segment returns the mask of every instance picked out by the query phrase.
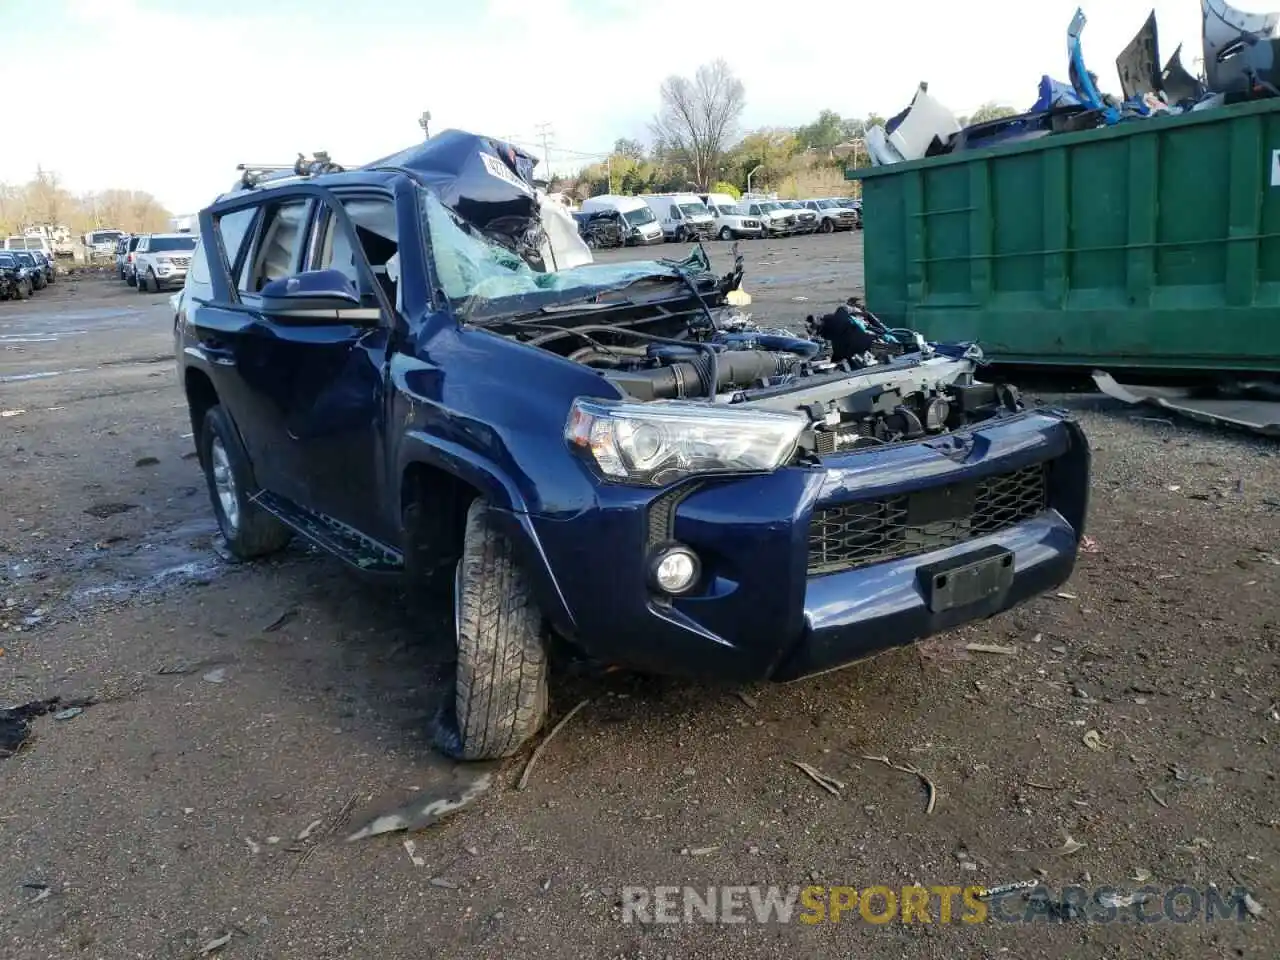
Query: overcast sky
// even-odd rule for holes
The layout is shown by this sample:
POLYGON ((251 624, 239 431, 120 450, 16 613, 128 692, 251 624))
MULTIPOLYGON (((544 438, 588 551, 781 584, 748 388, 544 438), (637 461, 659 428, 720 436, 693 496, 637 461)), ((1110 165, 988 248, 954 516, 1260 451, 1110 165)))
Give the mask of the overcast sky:
MULTIPOLYGON (((9 118, 0 141, 0 182, 23 182, 41 165, 56 172, 74 193, 113 187, 149 190, 174 212, 193 212, 233 183, 237 162, 291 162, 298 152, 326 149, 336 161, 352 166, 391 153, 421 137, 416 118, 429 108, 434 131, 452 126, 537 144, 540 122, 553 128, 551 163, 559 170, 582 163, 563 151, 602 152, 620 135, 645 139, 662 78, 723 56, 746 85, 745 127, 804 124, 826 107, 846 116, 889 115, 905 107, 919 81, 958 114, 991 99, 1024 109, 1034 102, 1042 73, 1066 80, 1066 30, 1078 0, 904 0, 892 4, 849 0, 790 0, 783 4, 746 0, 87 0, 0 0, 0 67, 9 118), (20 124, 11 118, 19 88, 33 96, 20 124)), ((1106 90, 1119 93, 1113 60, 1155 7, 1159 19, 1162 58, 1184 43, 1184 64, 1194 71, 1200 52, 1200 0, 1110 0, 1086 8, 1085 57, 1106 90)), ((1241 0, 1240 9, 1266 11, 1258 0, 1241 0)))

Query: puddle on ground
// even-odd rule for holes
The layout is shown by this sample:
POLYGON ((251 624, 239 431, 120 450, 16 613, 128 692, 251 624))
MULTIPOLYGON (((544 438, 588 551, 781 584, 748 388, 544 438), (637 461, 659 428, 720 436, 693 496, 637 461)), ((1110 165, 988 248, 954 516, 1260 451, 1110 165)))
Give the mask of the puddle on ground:
POLYGON ((0 334, 0 347, 12 344, 57 342, 61 338, 70 336, 81 335, 88 331, 82 330, 68 330, 64 331, 35 331, 23 334, 0 334))
POLYGON ((0 384, 45 379, 63 375, 89 372, 87 368, 73 368, 68 370, 48 371, 0 376, 0 384))
POLYGON ((67 597, 73 606, 82 606, 105 600, 116 601, 161 590, 180 583, 207 582, 225 570, 229 564, 219 555, 215 541, 219 536, 216 524, 211 518, 196 518, 137 542, 126 540, 76 546, 62 554, 54 554, 43 558, 32 556, 7 558, 0 569, 13 583, 28 580, 42 581, 54 576, 72 577, 77 586, 67 597))
POLYGON ((216 522, 209 517, 193 519, 136 544, 128 542, 109 544, 102 550, 93 545, 73 552, 67 563, 68 572, 87 582, 71 594, 72 601, 117 600, 141 593, 153 592, 181 582, 207 581, 218 574, 226 565, 216 550, 214 541, 218 534, 216 522))

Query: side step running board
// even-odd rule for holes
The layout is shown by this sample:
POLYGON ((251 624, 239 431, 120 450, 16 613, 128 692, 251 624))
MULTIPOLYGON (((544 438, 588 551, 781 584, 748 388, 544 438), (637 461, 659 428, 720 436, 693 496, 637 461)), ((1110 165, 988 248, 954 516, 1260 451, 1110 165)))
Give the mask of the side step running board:
POLYGON ((305 509, 287 498, 261 491, 253 498, 254 502, 320 548, 334 555, 361 571, 371 574, 398 574, 404 571, 404 560, 401 553, 330 517, 305 509))

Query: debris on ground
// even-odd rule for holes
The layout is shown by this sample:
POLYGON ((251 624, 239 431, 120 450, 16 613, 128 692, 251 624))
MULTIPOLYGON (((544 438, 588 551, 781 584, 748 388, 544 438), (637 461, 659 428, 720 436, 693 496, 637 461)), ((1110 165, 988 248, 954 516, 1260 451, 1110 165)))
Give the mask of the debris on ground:
POLYGON ((712 845, 714 846, 698 847, 691 848, 687 847, 680 849, 680 854, 686 856, 704 856, 720 850, 720 845, 712 845))
POLYGON ((752 709, 758 709, 759 703, 749 694, 741 690, 735 692, 737 697, 748 707, 752 709))
POLYGON ((1080 541, 1080 552, 1088 554, 1096 554, 1101 552, 1096 540, 1092 536, 1085 534, 1080 541))
POLYGON ((229 944, 233 935, 229 932, 223 936, 209 941, 199 950, 198 956, 207 956, 220 950, 224 947, 229 944))
POLYGON ((1218 426, 1227 426, 1270 437, 1280 436, 1280 405, 1273 385, 1265 382, 1224 383, 1219 381, 1203 386, 1133 386, 1119 383, 1107 374, 1096 370, 1092 376, 1099 389, 1110 397, 1132 405, 1147 403, 1159 406, 1197 421, 1218 426))
POLYGON ((800 770, 820 787, 833 795, 838 797, 845 788, 845 783, 827 775, 809 764, 793 759, 790 764, 800 770))
POLYGON ((296 618, 299 612, 299 608, 294 605, 283 610, 272 620, 261 629, 263 633, 275 632, 296 618))
POLYGON ((1103 907, 1119 909, 1127 908, 1144 903, 1152 899, 1152 894, 1140 891, 1124 894, 1114 891, 1099 891, 1096 897, 1097 902, 1103 907))
MULTIPOLYGON (((65 701, 60 697, 54 697, 43 700, 32 701, 15 707, 0 709, 0 760, 17 754, 29 741, 31 736, 31 723, 34 719, 52 713, 69 713, 73 710, 83 712, 83 708, 92 705, 92 699, 82 699, 74 701, 65 701)), ((75 713, 61 719, 69 719, 80 714, 75 713)))
POLYGON ((101 502, 92 505, 85 509, 84 513, 98 519, 105 519, 137 509, 137 504, 117 502, 101 502))
POLYGON ((1073 854, 1084 848, 1087 844, 1077 841, 1069 835, 1067 835, 1062 846, 1054 852, 1065 857, 1073 854))
POLYGON ((227 678, 227 673, 226 668, 219 667, 204 674, 202 678, 205 682, 213 684, 221 684, 225 682, 227 678))
POLYGON ((1148 788, 1148 793, 1162 808, 1168 808, 1169 804, 1156 792, 1154 788, 1148 788))
POLYGON ((914 765, 901 765, 895 764, 886 756, 879 756, 863 755, 862 759, 875 762, 879 762, 895 770, 913 775, 919 778, 927 788, 928 796, 925 810, 926 814, 932 814, 935 807, 937 792, 936 786, 930 778, 914 765))
POLYGON ((323 819, 318 818, 312 821, 301 831, 296 835, 295 839, 300 842, 309 839, 313 834, 323 823, 323 819))
POLYGON ((69 707, 53 714, 54 721, 67 721, 76 718, 84 712, 82 707, 69 707))
POLYGON ((969 652, 996 655, 1016 656, 1019 650, 1013 646, 1005 646, 993 644, 975 643, 970 643, 965 645, 964 649, 969 652))
POLYGON ((411 839, 405 839, 402 845, 414 866, 420 868, 425 867, 426 863, 425 859, 417 854, 416 849, 416 842, 411 839))
POLYGON ((590 702, 589 698, 581 701, 572 708, 551 730, 548 734, 537 746, 530 757, 517 785, 517 790, 524 790, 527 786, 530 777, 535 765, 543 751, 550 742, 567 724, 573 717, 590 702))
POLYGON ((1089 729, 1083 736, 1082 741, 1086 747, 1096 752, 1104 752, 1111 749, 1111 745, 1105 742, 1102 738, 1101 734, 1095 729, 1089 729))
POLYGON ((157 457, 151 456, 145 456, 135 460, 135 467, 142 468, 157 465, 161 462, 157 457))
POLYGON ((390 832, 421 829, 431 825, 469 805, 489 790, 493 782, 493 765, 470 764, 458 765, 455 778, 452 782, 424 791, 408 803, 391 812, 374 817, 364 826, 346 838, 348 843, 390 832))
POLYGON ((1250 894, 1246 892, 1242 898, 1243 905, 1248 913, 1255 918, 1261 917, 1264 913, 1264 909, 1261 903, 1250 894))

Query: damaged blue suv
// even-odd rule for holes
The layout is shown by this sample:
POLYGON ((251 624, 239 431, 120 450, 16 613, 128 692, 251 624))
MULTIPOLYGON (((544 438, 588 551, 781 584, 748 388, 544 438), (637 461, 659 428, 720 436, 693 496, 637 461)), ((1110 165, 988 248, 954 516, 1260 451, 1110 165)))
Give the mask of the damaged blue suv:
POLYGON ((176 356, 214 512, 229 548, 242 559, 268 555, 299 534, 367 573, 403 575, 423 590, 442 583, 453 599, 458 663, 445 740, 458 757, 509 756, 537 731, 547 713, 547 644, 556 635, 593 660, 640 670, 702 678, 788 680, 840 667, 878 651, 999 612, 1064 582, 1072 572, 1086 516, 1090 454, 1078 425, 1062 411, 1026 409, 1013 388, 979 381, 977 347, 931 344, 909 331, 888 330, 854 302, 810 320, 806 331, 765 330, 727 302, 742 279, 742 262, 717 277, 700 246, 686 259, 595 264, 531 183, 533 158, 501 141, 451 130, 392 157, 348 171, 319 158, 282 172, 252 171, 199 216, 199 242, 175 317, 176 356))

